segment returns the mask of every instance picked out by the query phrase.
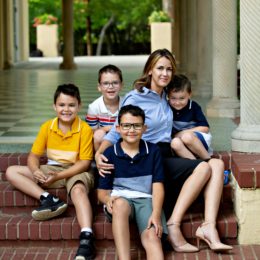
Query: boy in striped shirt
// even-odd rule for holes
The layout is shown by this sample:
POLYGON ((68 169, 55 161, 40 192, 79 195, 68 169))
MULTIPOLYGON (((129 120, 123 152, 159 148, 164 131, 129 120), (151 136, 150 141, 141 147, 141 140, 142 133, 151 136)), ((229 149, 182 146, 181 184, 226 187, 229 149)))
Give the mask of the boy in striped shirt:
POLYGON ((109 64, 103 67, 99 70, 98 81, 98 90, 102 95, 91 103, 89 105, 86 117, 86 121, 93 130, 94 132, 94 146, 95 152, 99 147, 105 134, 109 131, 116 120, 121 100, 119 93, 122 88, 123 84, 122 72, 118 67, 109 64))

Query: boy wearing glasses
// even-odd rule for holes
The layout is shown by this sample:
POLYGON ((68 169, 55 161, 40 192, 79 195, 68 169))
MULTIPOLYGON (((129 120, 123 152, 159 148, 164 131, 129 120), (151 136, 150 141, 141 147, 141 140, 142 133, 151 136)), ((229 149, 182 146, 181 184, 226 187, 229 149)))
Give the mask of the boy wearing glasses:
POLYGON ((161 241, 161 237, 167 235, 166 223, 162 208, 164 193, 163 181, 164 177, 161 156, 159 148, 154 144, 145 141, 141 139, 142 135, 146 129, 144 112, 141 108, 132 105, 122 106, 119 112, 117 130, 120 134, 121 138, 115 145, 108 148, 104 151, 104 155, 108 158, 108 163, 114 164, 114 169, 111 173, 99 178, 98 191, 98 199, 104 204, 104 208, 107 216, 112 222, 112 229, 119 259, 130 259, 130 242, 129 219, 134 219, 137 224, 142 243, 147 255, 147 259, 164 259, 161 241))
POLYGON ((122 88, 123 84, 122 72, 118 67, 109 64, 103 67, 99 70, 98 79, 98 90, 102 95, 91 103, 88 108, 87 114, 85 118, 86 121, 94 131, 94 147, 95 151, 99 148, 104 136, 111 128, 116 120, 121 100, 119 93, 122 88))

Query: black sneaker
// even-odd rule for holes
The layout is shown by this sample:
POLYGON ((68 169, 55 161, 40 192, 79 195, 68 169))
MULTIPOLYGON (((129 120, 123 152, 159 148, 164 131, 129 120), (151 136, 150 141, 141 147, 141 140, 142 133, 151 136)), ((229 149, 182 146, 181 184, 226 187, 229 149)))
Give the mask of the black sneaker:
POLYGON ((55 217, 61 214, 66 210, 68 205, 64 202, 62 201, 58 198, 50 194, 46 197, 45 197, 41 195, 40 200, 40 207, 32 211, 32 217, 36 220, 41 220, 39 221, 47 220, 51 218, 55 217))
POLYGON ((95 258, 96 252, 95 254, 94 240, 94 236, 92 233, 85 231, 86 232, 81 232, 80 237, 80 245, 77 251, 76 255, 75 260, 91 260, 95 258))

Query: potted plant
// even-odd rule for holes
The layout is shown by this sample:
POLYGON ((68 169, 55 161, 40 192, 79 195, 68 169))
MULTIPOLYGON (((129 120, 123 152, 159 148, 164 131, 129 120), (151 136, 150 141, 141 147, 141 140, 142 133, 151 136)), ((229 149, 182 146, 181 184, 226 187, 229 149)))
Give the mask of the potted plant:
POLYGON ((54 57, 58 56, 58 21, 57 17, 54 16, 46 13, 41 15, 34 18, 34 22, 33 26, 36 27, 37 39, 37 49, 43 52, 43 56, 48 57, 54 57))
POLYGON ((170 51, 172 51, 172 41, 173 43, 172 34, 173 36, 172 29, 172 20, 169 16, 168 14, 163 11, 153 11, 149 17, 148 16, 148 21, 151 28, 151 50, 152 52, 157 49, 167 48, 170 51))

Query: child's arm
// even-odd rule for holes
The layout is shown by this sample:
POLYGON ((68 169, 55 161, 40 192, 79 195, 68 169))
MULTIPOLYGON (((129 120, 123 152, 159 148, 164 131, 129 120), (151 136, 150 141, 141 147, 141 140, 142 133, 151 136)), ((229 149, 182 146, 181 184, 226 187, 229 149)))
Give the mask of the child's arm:
POLYGON ((67 169, 62 170, 64 171, 58 172, 49 172, 49 175, 46 181, 45 182, 46 185, 49 185, 54 182, 61 179, 66 179, 80 173, 85 172, 87 171, 91 163, 91 161, 89 160, 78 160, 76 163, 67 169))
POLYGON ((113 202, 119 197, 115 196, 110 196, 111 190, 97 189, 97 192, 98 200, 104 204, 105 205, 106 205, 108 211, 112 214, 113 202))
POLYGON ((162 233, 162 229, 161 218, 162 209, 164 197, 164 188, 163 183, 159 182, 158 182, 153 183, 152 191, 153 189, 152 196, 152 201, 153 209, 152 214, 148 222, 148 228, 149 228, 152 226, 150 225, 154 225, 156 233, 158 237, 161 237, 162 233))

